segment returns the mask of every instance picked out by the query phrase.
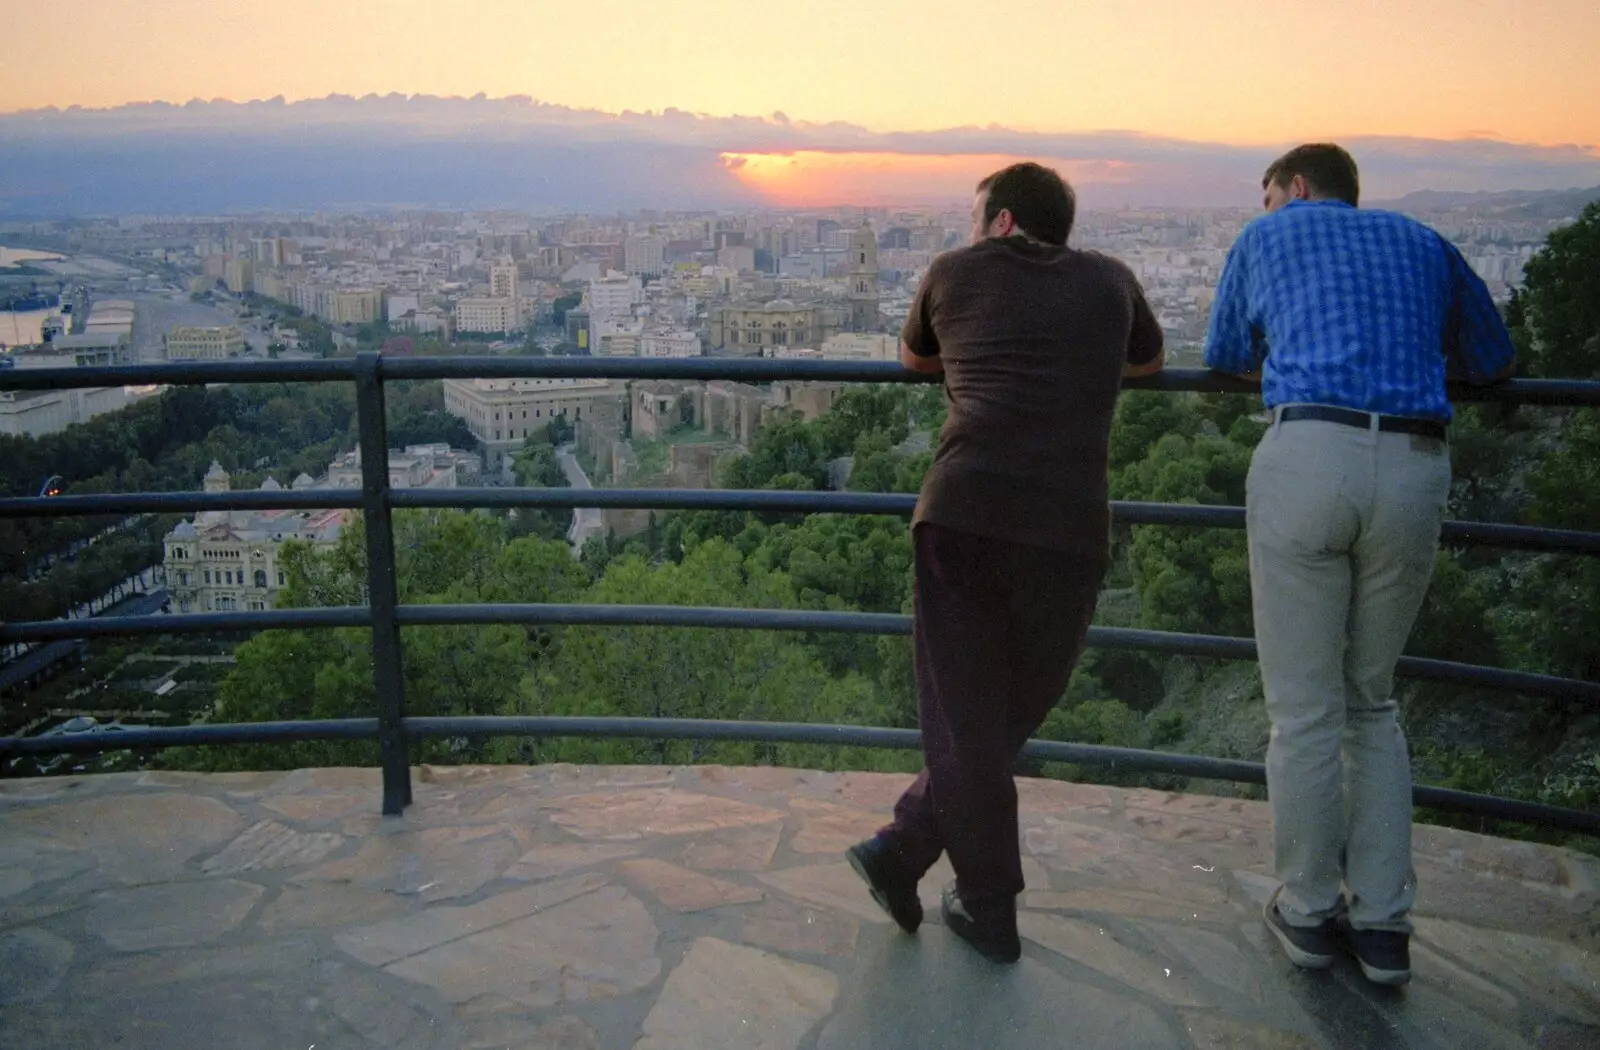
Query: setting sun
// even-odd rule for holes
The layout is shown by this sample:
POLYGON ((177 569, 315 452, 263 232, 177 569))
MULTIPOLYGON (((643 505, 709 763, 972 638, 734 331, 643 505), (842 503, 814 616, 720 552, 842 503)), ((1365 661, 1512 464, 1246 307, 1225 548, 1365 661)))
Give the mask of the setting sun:
POLYGON ((853 201, 875 201, 899 203, 944 202, 968 193, 982 176, 1021 159, 1034 159, 1054 167, 1075 184, 1114 184, 1127 181, 1139 166, 1121 161, 1068 160, 1045 157, 1023 158, 1008 154, 971 154, 939 155, 880 152, 797 151, 784 153, 722 153, 723 167, 774 205, 806 207, 853 201))

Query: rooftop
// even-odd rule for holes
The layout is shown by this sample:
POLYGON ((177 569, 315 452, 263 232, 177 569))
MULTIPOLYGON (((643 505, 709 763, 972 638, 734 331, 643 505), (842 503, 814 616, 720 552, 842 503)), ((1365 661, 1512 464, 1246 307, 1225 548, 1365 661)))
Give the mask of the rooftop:
MULTIPOLYGON (((1269 819, 1264 803, 1023 779, 1019 783, 1025 849, 1024 962, 1012 969, 985 964, 933 920, 913 939, 891 926, 841 859, 842 849, 883 822, 905 776, 760 768, 574 767, 421 767, 406 817, 379 818, 377 770, 325 769, 226 774, 142 773, 0 781, 0 1044, 31 1047, 312 1047, 763 1048, 767 1050, 1058 1045, 1171 1048, 1518 1047, 1556 1050, 1600 1044, 1600 861, 1570 851, 1420 825, 1415 835, 1420 885, 1414 983, 1400 992, 1372 988, 1347 964, 1322 974, 1296 971, 1268 941, 1258 915, 1269 885, 1269 819)), ((922 885, 928 905, 950 872, 944 861, 922 885)))

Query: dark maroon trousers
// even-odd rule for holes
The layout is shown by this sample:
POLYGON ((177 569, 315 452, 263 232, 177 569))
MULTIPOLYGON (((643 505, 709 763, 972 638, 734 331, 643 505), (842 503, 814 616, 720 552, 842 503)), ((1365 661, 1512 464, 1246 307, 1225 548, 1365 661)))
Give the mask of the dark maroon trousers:
POLYGON ((1108 559, 1107 554, 1076 554, 1002 541, 923 523, 914 529, 914 659, 925 768, 896 803, 893 822, 881 832, 911 875, 919 878, 948 850, 962 900, 969 910, 1007 909, 1023 888, 1013 767, 1021 749, 1063 694, 1082 649, 1108 559))

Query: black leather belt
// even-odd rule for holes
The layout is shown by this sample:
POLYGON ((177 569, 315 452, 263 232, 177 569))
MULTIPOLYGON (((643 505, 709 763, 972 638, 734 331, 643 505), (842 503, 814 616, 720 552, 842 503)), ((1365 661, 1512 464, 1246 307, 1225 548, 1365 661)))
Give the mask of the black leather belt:
MULTIPOLYGON (((1276 417, 1279 422, 1303 420, 1327 421, 1364 429, 1370 429, 1373 414, 1361 411, 1330 406, 1312 405, 1298 405, 1285 407, 1279 410, 1276 417)), ((1422 435, 1444 440, 1447 436, 1446 425, 1442 421, 1398 416, 1378 415, 1378 430, 1385 432, 1396 432, 1422 435)))

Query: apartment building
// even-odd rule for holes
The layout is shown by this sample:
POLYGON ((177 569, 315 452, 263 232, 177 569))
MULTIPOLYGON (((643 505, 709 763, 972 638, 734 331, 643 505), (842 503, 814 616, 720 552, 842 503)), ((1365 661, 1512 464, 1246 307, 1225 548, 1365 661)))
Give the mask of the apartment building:
POLYGON ((459 299, 455 304, 454 319, 455 328, 458 332, 481 333, 505 333, 518 330, 521 326, 521 318, 517 300, 510 298, 474 298, 459 299))
POLYGON ((665 253, 667 242, 665 238, 655 235, 630 236, 624 243, 624 273, 634 276, 658 276, 666 270, 665 253))

